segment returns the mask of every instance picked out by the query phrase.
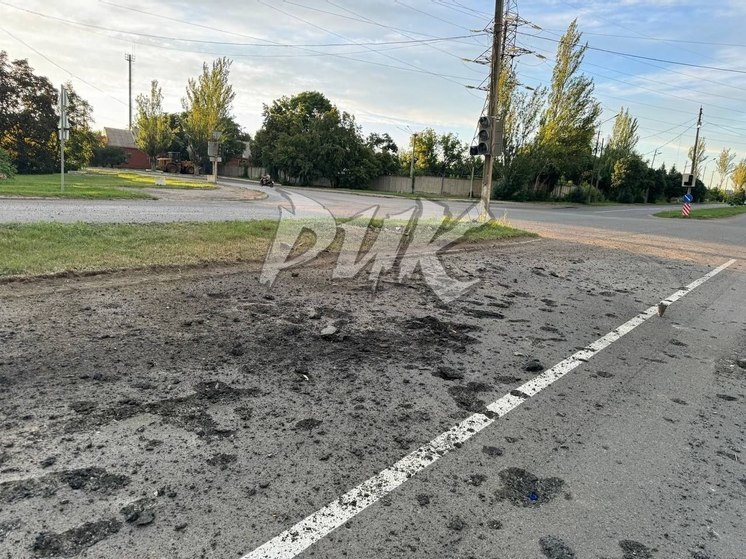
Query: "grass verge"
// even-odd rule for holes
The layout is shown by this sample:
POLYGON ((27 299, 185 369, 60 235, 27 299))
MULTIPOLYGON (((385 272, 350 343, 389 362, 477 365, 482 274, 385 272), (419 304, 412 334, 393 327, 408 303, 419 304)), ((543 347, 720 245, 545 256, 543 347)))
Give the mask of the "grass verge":
POLYGON ((0 196, 75 198, 94 199, 155 199, 149 194, 139 190, 143 188, 213 188, 210 184, 204 182, 165 177, 165 185, 156 186, 156 177, 162 178, 161 174, 150 176, 126 172, 105 172, 97 171, 83 174, 65 174, 65 192, 60 192, 60 175, 18 175, 12 180, 0 181, 0 196))
MULTIPOLYGON (((711 208, 695 209, 691 211, 689 218, 692 219, 713 219, 730 217, 746 213, 746 206, 730 206, 732 207, 711 208)), ((659 212, 654 214, 655 217, 668 218, 683 218, 681 210, 671 210, 659 212)))
MULTIPOLYGON (((277 222, 269 220, 199 223, 133 224, 71 224, 49 223, 0 225, 0 277, 22 277, 59 274, 69 272, 81 273, 152 267, 185 266, 209 263, 233 263, 241 261, 262 261, 275 235, 277 222)), ((462 241, 468 243, 531 235, 496 222, 491 222, 477 228, 466 230, 462 241)), ((313 243, 313 235, 306 233, 295 247, 301 250, 313 243)), ((330 248, 331 253, 339 251, 342 244, 340 233, 330 248)), ((365 245, 370 246, 373 239, 366 237, 365 245)), ((374 226, 368 229, 376 235, 374 226)))

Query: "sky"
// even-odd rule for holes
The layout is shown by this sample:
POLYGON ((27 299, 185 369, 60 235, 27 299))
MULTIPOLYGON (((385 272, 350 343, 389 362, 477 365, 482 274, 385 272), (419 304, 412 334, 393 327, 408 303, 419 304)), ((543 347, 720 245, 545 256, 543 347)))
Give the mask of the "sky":
MULTIPOLYGON (((132 86, 133 96, 149 92, 151 80, 158 80, 163 90, 165 111, 180 111, 187 80, 200 74, 203 63, 224 55, 232 59, 231 80, 236 96, 232 112, 238 123, 252 135, 262 124, 262 106, 281 96, 312 89, 324 93, 336 106, 354 115, 365 133, 388 132, 404 150, 411 134, 430 126, 440 133, 453 132, 469 143, 486 98, 480 86, 488 75, 488 66, 472 62, 490 47, 488 28, 495 9, 493 0, 213 0, 208 2, 189 0, 0 0, 0 47, 13 59, 26 58, 37 73, 48 77, 56 86, 70 80, 79 94, 93 105, 96 128, 128 126, 128 66, 124 53, 134 54, 132 86)), ((743 33, 746 0, 722 0, 718 3, 684 0, 512 0, 525 24, 518 27, 517 46, 528 51, 515 59, 520 84, 530 88, 549 84, 557 40, 575 18, 589 47, 581 70, 594 79, 596 96, 603 106, 601 137, 610 136, 614 117, 623 106, 639 121, 639 150, 646 160, 683 169, 695 135, 697 112, 703 107, 701 135, 706 138, 708 159, 701 178, 716 187, 720 178, 714 171, 714 160, 724 147, 746 159, 746 43, 743 33)))

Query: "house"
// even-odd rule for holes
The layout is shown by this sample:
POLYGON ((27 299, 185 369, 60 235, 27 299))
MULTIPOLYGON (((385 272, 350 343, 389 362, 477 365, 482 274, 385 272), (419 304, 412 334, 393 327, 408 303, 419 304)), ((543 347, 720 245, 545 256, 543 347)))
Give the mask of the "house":
POLYGON ((120 168, 133 169, 150 169, 151 167, 149 158, 147 154, 136 147, 134 133, 130 130, 105 127, 104 132, 108 146, 121 148, 127 154, 128 158, 127 162, 121 165, 120 168))

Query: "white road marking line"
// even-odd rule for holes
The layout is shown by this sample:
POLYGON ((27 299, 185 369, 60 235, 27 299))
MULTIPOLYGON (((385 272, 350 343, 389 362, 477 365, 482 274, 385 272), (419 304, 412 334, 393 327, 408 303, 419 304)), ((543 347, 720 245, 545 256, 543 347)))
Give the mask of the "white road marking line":
MULTIPOLYGON (((240 559, 292 559, 414 476, 494 422, 498 418, 519 406, 529 398, 537 394, 658 313, 656 304, 581 350, 487 406, 492 415, 476 413, 369 479, 240 559)), ((732 259, 668 297, 665 302, 672 303, 678 300, 736 262, 732 259)))

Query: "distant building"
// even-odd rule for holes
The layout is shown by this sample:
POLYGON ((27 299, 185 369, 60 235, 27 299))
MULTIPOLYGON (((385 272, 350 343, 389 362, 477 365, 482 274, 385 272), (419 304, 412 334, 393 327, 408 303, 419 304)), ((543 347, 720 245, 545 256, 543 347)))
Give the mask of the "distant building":
POLYGON ((134 133, 130 130, 105 127, 104 130, 107 145, 111 147, 117 147, 123 149, 128 156, 128 161, 120 166, 120 168, 133 169, 150 169, 151 165, 148 155, 144 152, 136 147, 134 133))

